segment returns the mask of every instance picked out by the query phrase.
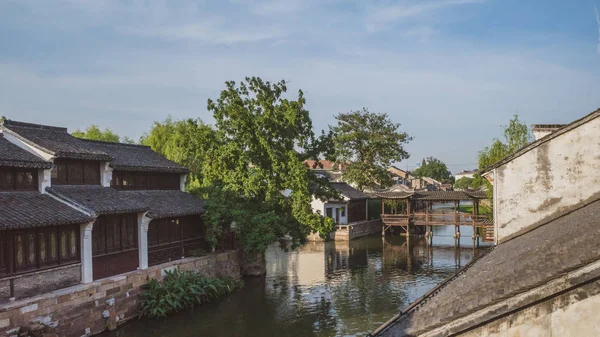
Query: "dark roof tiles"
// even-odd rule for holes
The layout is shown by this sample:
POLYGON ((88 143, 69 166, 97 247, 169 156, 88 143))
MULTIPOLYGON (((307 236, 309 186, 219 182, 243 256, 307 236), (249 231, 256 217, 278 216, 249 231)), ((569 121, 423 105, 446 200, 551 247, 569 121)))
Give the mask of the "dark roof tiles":
POLYGON ((52 167, 52 163, 46 161, 6 140, 2 134, 0 134, 0 167, 34 168, 37 169, 48 169, 52 167))
POLYGON ((600 252, 596 248, 600 239, 600 232, 597 227, 600 222, 600 199, 579 209, 555 219, 523 235, 499 245, 488 254, 477 261, 461 275, 443 287, 439 292, 417 306, 416 309, 401 317, 380 336, 391 336, 418 335, 422 333, 525 291, 546 283, 570 271, 600 259, 600 252))
POLYGON ((77 224, 92 221, 92 217, 76 210, 55 199, 48 195, 44 195, 38 192, 0 192, 0 203, 1 207, 0 216, 0 230, 42 227, 61 225, 77 224))
POLYGON ((53 195, 65 201, 83 206, 86 209, 98 215, 128 213, 134 213, 143 212, 148 210, 148 206, 144 203, 136 199, 134 199, 113 189, 99 185, 61 185, 49 187, 46 190, 53 195))
POLYGON ((331 186, 337 191, 344 196, 351 200, 369 199, 368 195, 346 183, 340 182, 330 182, 331 186))
POLYGON ((118 192, 132 199, 137 200, 149 206, 148 217, 153 218, 163 218, 202 214, 204 212, 203 205, 203 201, 187 193, 177 190, 147 190, 145 191, 122 191, 118 192))
POLYGON ((112 159, 107 153, 93 149, 86 145, 82 140, 72 136, 68 133, 66 128, 64 128, 6 120, 3 122, 3 129, 28 144, 59 158, 90 160, 109 161, 112 159))
POLYGON ((189 173, 188 169, 178 164, 163 157, 159 154, 153 151, 150 147, 141 145, 119 143, 99 141, 89 140, 82 140, 89 147, 108 154, 113 158, 110 164, 115 169, 126 171, 166 172, 175 173, 189 173))

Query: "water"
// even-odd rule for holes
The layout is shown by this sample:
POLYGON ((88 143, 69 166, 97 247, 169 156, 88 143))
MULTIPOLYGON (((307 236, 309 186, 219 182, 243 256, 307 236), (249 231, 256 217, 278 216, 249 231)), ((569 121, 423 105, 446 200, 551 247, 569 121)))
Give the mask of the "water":
POLYGON ((384 241, 379 235, 346 242, 309 243, 293 251, 285 252, 275 245, 267 251, 267 276, 263 279, 247 279, 243 289, 223 299, 192 310, 180 313, 161 321, 139 320, 127 324, 115 332, 107 333, 104 337, 125 337, 170 336, 187 337, 210 336, 238 337, 245 336, 363 336, 388 320, 402 308, 419 297, 484 250, 472 248, 470 228, 462 227, 461 248, 454 248, 453 226, 435 227, 434 246, 428 248, 424 238, 410 238, 408 245, 406 238, 398 236, 387 237, 384 241))

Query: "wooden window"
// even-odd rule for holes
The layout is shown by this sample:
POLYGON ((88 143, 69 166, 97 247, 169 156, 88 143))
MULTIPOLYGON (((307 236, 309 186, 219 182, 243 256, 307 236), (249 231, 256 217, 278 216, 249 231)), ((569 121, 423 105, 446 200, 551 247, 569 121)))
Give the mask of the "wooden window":
POLYGON ((120 190, 179 190, 180 186, 180 174, 165 174, 141 172, 113 172, 113 177, 111 183, 111 187, 120 190))
POLYGON ((0 190, 8 191, 16 190, 33 191, 38 189, 38 183, 37 170, 8 169, 3 169, 5 170, 0 170, 0 190))
POLYGON ((57 159, 55 161, 51 176, 53 185, 80 185, 84 184, 89 185, 100 185, 100 166, 99 162, 93 161, 69 160, 63 159, 57 159))
POLYGON ((96 221, 93 228, 92 237, 92 246, 93 256, 97 256, 130 250, 137 248, 137 214, 127 214, 125 215, 120 215, 100 216, 96 221))
POLYGON ((100 180, 100 167, 99 163, 95 162, 85 162, 84 165, 84 184, 92 185, 99 184, 100 180))
POLYGON ((79 261, 80 257, 79 232, 79 225, 72 225, 49 228, 32 229, 15 231, 4 231, 0 232, 0 274, 17 274, 50 267, 53 266, 74 263, 79 261), (9 242, 12 242, 12 246, 9 246, 9 242))

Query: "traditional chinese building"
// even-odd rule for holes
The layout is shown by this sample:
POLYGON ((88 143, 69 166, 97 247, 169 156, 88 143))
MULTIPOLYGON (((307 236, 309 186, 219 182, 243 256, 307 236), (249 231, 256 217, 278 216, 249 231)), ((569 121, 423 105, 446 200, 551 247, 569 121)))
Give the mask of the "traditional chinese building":
POLYGON ((0 150, 0 285, 1 298, 23 297, 79 283, 84 283, 188 256, 192 250, 203 247, 204 228, 200 216, 203 211, 202 201, 184 192, 187 169, 162 157, 145 146, 84 140, 73 137, 63 128, 6 120, 1 127, 0 150))

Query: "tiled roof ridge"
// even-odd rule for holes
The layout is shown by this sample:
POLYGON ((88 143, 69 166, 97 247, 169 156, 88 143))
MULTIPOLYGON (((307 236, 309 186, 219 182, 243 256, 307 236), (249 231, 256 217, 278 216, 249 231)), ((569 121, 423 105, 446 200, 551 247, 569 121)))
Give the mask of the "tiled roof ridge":
POLYGON ((82 138, 78 138, 81 140, 85 142, 97 143, 102 144, 117 146, 132 147, 136 147, 147 148, 151 149, 151 146, 149 146, 141 144, 134 144, 118 142, 105 141, 101 140, 95 140, 82 138))
POLYGON ((503 165, 539 146, 555 138, 596 118, 600 117, 600 107, 592 112, 570 123, 565 125, 554 132, 550 134, 532 142, 519 149, 512 154, 481 170, 481 174, 482 176, 486 174, 490 171, 503 165))
POLYGON ((60 132, 68 132, 66 127, 60 127, 40 124, 24 122, 7 119, 1 124, 7 127, 28 128, 44 130, 48 130, 60 132))

